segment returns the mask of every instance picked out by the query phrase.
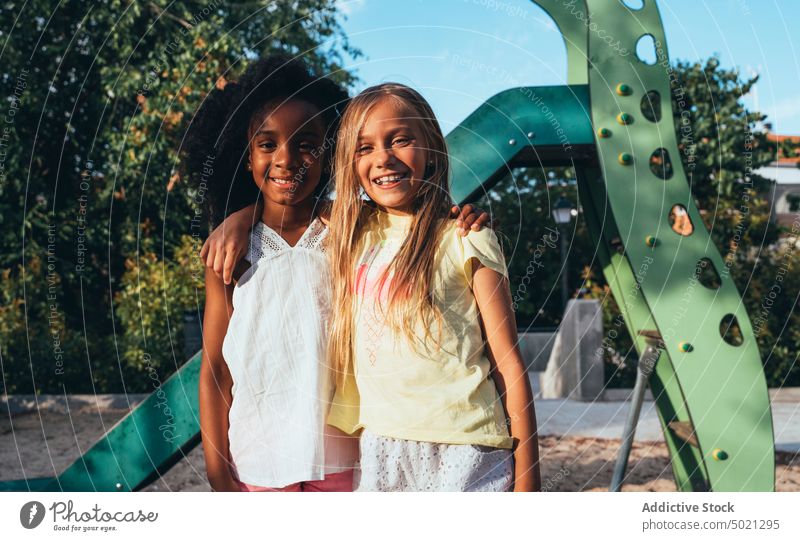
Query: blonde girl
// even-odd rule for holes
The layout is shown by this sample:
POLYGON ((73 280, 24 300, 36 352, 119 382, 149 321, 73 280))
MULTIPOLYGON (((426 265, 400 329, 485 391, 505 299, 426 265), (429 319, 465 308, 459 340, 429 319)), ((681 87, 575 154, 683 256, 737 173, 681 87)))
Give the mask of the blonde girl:
POLYGON ((519 350, 505 263, 496 236, 489 228, 462 237, 449 217, 448 155, 443 134, 428 103, 413 88, 391 83, 371 87, 352 99, 343 116, 335 157, 335 199, 332 206, 329 245, 334 286, 329 360, 338 371, 337 388, 328 422, 348 433, 360 433, 360 473, 356 472, 356 489, 364 491, 525 491, 539 490, 538 444, 532 392, 519 350))

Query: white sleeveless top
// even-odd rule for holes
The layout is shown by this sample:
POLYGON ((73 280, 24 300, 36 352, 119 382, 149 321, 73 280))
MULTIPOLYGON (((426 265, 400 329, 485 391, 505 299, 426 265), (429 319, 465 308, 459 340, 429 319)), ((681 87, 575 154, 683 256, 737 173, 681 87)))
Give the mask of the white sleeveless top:
POLYGON ((233 379, 232 400, 229 417, 229 437, 231 458, 239 480, 250 485, 279 488, 298 482, 324 479, 325 475, 352 468, 357 457, 358 442, 353 438, 334 437, 343 433, 325 423, 333 390, 333 373, 325 359, 331 299, 330 271, 323 244, 329 229, 316 217, 293 248, 279 234, 260 221, 252 230, 247 258, 251 265, 235 286, 233 294, 233 312, 223 344, 222 352, 233 379))

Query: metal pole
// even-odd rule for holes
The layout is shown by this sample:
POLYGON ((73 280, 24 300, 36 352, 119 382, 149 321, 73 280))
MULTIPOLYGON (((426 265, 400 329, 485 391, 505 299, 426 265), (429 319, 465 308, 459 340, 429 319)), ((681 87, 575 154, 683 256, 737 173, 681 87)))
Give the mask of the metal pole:
POLYGON ((560 245, 561 251, 562 275, 561 285, 562 309, 562 321, 566 311, 569 294, 568 291, 567 260, 566 227, 560 224, 558 228, 561 239, 560 245))
POLYGON ((624 429, 621 447, 618 454, 610 485, 609 492, 620 492, 636 430, 647 386, 648 379, 660 354, 659 349, 649 345, 637 366, 637 373, 631 401, 631 406, 624 429))

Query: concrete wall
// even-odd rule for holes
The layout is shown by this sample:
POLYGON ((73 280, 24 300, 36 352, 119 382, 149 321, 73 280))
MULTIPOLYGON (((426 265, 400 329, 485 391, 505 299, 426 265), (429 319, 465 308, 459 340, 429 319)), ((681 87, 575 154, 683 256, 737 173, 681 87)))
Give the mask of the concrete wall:
POLYGON ((544 372, 547 366, 553 347, 556 336, 556 332, 526 332, 519 334, 519 343, 521 352, 526 364, 528 371, 535 372, 544 372))
POLYGON ((599 302, 594 300, 573 299, 568 302, 567 309, 561 325, 556 333, 520 333, 520 349, 530 372, 539 372, 539 384, 536 390, 542 399, 567 398, 583 401, 602 400, 604 388, 604 369, 602 356, 596 354, 601 345, 603 331, 602 324, 602 309, 599 302))

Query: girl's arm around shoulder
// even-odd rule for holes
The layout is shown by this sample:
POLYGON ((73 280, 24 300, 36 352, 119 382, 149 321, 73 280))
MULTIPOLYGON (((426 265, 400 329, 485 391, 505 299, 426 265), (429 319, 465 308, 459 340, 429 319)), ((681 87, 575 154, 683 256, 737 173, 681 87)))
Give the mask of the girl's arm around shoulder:
POLYGON ((259 221, 263 207, 263 202, 259 201, 229 215, 219 226, 214 229, 206 240, 200 252, 200 256, 210 270, 220 278, 224 284, 229 284, 243 274, 247 267, 247 262, 243 259, 248 250, 251 228, 259 221))
POLYGON ((488 356, 492 365, 493 378, 510 423, 510 434, 514 442, 514 454, 515 464, 514 491, 538 491, 541 487, 537 427, 532 393, 525 364, 519 349, 515 317, 512 307, 508 280, 504 274, 483 264, 478 258, 472 258, 472 288, 480 314, 488 346, 488 356))
POLYGON ((468 235, 470 231, 481 231, 487 224, 492 226, 489 214, 481 209, 470 204, 467 204, 462 207, 455 205, 451 207, 450 214, 450 218, 455 220, 455 225, 459 234, 462 236, 468 235))
POLYGON ((199 401, 201 433, 209 483, 215 491, 239 491, 239 487, 233 476, 230 463, 228 432, 229 426, 228 417, 232 400, 232 378, 222 353, 222 345, 233 310, 232 301, 232 286, 225 285, 221 279, 212 270, 207 268, 205 277, 206 291, 206 299, 203 326, 203 346, 199 385, 199 401))

